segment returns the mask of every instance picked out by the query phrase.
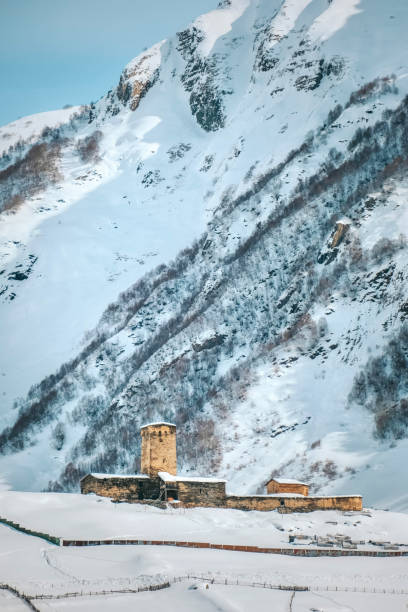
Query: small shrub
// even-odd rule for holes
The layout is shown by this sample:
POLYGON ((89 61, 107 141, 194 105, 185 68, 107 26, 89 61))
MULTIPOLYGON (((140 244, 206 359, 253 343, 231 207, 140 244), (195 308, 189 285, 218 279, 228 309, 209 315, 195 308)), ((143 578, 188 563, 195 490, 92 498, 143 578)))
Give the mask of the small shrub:
POLYGON ((330 479, 334 479, 337 475, 337 468, 335 464, 332 460, 326 460, 326 461, 323 466, 322 471, 325 475, 326 477, 330 479))
POLYGON ((99 161, 99 144, 101 140, 103 135, 100 130, 96 130, 90 135, 81 140, 78 141, 77 145, 77 149, 79 156, 82 161, 86 163, 92 161, 99 161))
POLYGON ((395 240, 389 239, 384 237, 378 240, 376 244, 372 247, 371 256, 375 263, 381 263, 384 259, 392 257, 396 252, 406 246, 406 238, 402 233, 399 238, 395 240))
POLYGON ((380 78, 377 78, 365 84, 356 91, 352 93, 346 106, 346 108, 352 105, 364 103, 372 97, 382 95, 389 93, 398 93, 398 89, 395 85, 395 76, 393 73, 392 75, 380 78))
POLYGON ((53 447, 58 451, 61 450, 64 444, 65 438, 65 428, 64 426, 60 421, 55 427, 52 433, 52 438, 51 442, 53 447))

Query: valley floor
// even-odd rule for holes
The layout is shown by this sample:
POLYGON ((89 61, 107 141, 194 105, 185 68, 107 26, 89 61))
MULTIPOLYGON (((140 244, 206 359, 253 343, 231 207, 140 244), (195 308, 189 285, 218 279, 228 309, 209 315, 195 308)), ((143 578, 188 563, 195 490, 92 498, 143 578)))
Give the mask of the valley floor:
MULTIPOLYGON (((103 591, 122 591, 170 581, 171 587, 155 592, 123 593, 32 600, 38 610, 101 610, 142 610, 213 611, 245 611, 256 605, 259 611, 272 609, 295 612, 315 610, 324 611, 361 611, 406 610, 408 595, 399 593, 407 590, 408 573, 406 557, 386 558, 353 557, 343 558, 308 558, 215 550, 184 549, 168 546, 126 546, 58 547, 38 538, 27 535, 0 524, 0 582, 7 584, 30 596, 47 595, 54 596, 69 593, 99 593, 103 591), (309 592, 278 591, 245 585, 264 584, 311 587, 309 592)), ((407 532, 408 515, 376 511, 357 513, 323 512, 283 515, 273 512, 243 512, 231 510, 199 509, 165 511, 150 507, 126 504, 112 504, 108 499, 70 494, 28 493, 6 491, 0 493, 0 516, 18 522, 25 527, 44 531, 61 537, 92 538, 157 538, 288 546, 288 534, 297 533, 323 535, 334 533, 352 534, 354 538, 400 541, 407 532)), ((6 591, 0 591, 0 609, 19 612, 27 605, 6 591)))

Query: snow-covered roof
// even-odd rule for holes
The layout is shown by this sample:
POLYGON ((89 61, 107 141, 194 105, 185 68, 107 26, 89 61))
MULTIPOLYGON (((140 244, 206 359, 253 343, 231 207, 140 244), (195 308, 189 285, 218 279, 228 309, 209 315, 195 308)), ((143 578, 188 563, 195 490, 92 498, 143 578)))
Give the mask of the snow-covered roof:
POLYGON ((166 422, 154 422, 146 424, 142 426, 141 425, 141 429, 148 427, 155 426, 160 426, 164 425, 172 427, 176 427, 176 425, 172 423, 166 422))
POLYGON ((94 477, 98 479, 117 478, 130 479, 134 478, 137 479, 143 478, 148 480, 149 476, 145 474, 128 474, 130 475, 122 474, 115 474, 95 473, 91 473, 85 476, 83 477, 89 476, 89 475, 94 477))
POLYGON ((310 498, 315 499, 327 499, 340 498, 344 498, 357 497, 362 498, 362 496, 361 494, 357 494, 337 495, 335 494, 333 495, 326 496, 322 495, 321 496, 317 495, 313 496, 309 496, 309 500, 310 498))
POLYGON ((268 482, 274 481, 278 483, 279 484, 296 484, 300 485, 309 486, 305 483, 294 479, 284 478, 271 478, 268 482))
POLYGON ((227 480, 220 479, 201 477, 177 476, 172 475, 166 472, 158 472, 158 476, 165 482, 191 482, 214 483, 225 483, 227 480))
POLYGON ((234 494, 228 494, 228 498, 241 498, 268 499, 272 497, 280 498, 301 498, 306 499, 306 496, 297 493, 267 494, 242 494, 236 493, 234 494))

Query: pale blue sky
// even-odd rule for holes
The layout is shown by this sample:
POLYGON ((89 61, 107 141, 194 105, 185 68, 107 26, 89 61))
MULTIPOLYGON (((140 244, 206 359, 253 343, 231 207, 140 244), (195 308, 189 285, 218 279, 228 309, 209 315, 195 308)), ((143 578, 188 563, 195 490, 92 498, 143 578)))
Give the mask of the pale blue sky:
POLYGON ((122 69, 126 63, 144 49, 182 29, 195 17, 217 6, 219 0, 0 0, 0 126, 8 123, 20 116, 60 108, 66 104, 81 104, 96 100, 117 83, 122 69))

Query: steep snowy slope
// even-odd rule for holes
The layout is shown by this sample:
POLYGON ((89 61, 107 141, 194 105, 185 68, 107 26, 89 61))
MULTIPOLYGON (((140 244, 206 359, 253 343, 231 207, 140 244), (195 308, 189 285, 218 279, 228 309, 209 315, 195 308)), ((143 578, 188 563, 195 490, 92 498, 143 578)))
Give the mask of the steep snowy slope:
POLYGON ((78 106, 68 106, 63 109, 45 112, 21 118, 5 126, 0 127, 0 154, 6 154, 12 148, 18 150, 19 146, 25 144, 34 144, 39 138, 45 129, 56 128, 69 121, 75 115, 80 113, 83 109, 78 106))
POLYGON ((163 418, 178 423, 180 468, 227 476, 234 490, 257 491, 272 473, 305 478, 319 491, 363 492, 368 502, 407 509, 408 499, 400 493, 400 466, 407 451, 408 346, 406 277, 407 245, 408 62, 404 44, 408 10, 400 1, 360 0, 231 0, 194 22, 188 29, 154 47, 125 67, 117 88, 57 130, 47 130, 33 148, 30 143, 3 157, 0 189, 4 202, 0 220, 1 338, 2 422, 0 470, 14 487, 25 488, 75 488, 81 474, 89 470, 132 470, 138 467, 139 427, 145 420, 163 418))

